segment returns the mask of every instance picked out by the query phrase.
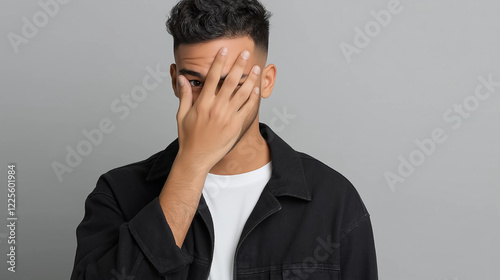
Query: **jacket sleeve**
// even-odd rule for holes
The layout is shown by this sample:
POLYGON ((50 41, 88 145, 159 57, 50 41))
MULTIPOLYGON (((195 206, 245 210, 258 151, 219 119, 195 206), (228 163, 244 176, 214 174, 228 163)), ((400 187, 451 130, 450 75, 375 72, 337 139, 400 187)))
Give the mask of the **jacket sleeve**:
POLYGON ((193 257, 183 249, 178 247, 164 215, 157 197, 138 212, 130 221, 126 220, 103 174, 99 179, 96 188, 88 196, 85 201, 85 213, 83 219, 76 229, 77 247, 71 280, 130 279, 134 278, 143 279, 145 274, 158 276, 173 273, 191 262, 193 257))
POLYGON ((341 267, 341 280, 378 280, 376 253, 372 228, 370 218, 370 216, 367 212, 353 223, 346 234, 340 240, 340 250, 341 257, 340 261, 341 267))

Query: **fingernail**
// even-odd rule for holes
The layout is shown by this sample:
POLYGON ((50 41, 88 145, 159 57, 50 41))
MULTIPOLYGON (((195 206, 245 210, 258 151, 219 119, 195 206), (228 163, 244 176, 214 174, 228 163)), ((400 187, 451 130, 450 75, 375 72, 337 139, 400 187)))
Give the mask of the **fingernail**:
POLYGON ((250 53, 249 52, 245 50, 241 55, 243 59, 248 60, 248 59, 250 55, 250 53))
POLYGON ((260 70, 261 71, 259 66, 254 66, 253 68, 253 72, 257 74, 260 74, 260 70))
POLYGON ((258 87, 255 87, 254 90, 255 94, 259 94, 260 90, 258 87))
POLYGON ((181 87, 185 85, 185 81, 183 77, 179 76, 179 79, 178 77, 179 84, 181 87))
POLYGON ((228 51, 227 47, 223 47, 220 52, 221 52, 222 55, 226 55, 228 51))

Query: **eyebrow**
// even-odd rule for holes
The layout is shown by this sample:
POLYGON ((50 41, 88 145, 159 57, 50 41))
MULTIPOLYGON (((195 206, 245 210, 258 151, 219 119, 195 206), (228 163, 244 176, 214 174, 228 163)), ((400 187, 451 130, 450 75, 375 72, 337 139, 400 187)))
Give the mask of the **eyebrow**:
MULTIPOLYGON (((192 70, 186 69, 180 69, 179 72, 182 75, 189 75, 197 77, 204 80, 206 78, 200 73, 192 70)), ((247 77, 249 75, 247 74, 242 74, 241 78, 239 79, 243 79, 247 77)), ((226 79, 227 75, 221 76, 220 80, 223 81, 226 79)))

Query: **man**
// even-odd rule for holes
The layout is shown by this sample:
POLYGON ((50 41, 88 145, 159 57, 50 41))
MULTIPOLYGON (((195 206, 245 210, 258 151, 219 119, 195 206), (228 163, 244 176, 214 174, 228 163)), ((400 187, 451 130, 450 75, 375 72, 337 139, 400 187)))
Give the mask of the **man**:
POLYGON ((340 174, 311 156, 294 150, 265 124, 258 121, 260 98, 268 98, 273 90, 277 68, 271 64, 266 66, 270 15, 258 0, 183 0, 172 9, 167 25, 174 39, 175 62, 170 69, 173 91, 180 100, 177 116, 178 136, 166 149, 145 160, 114 169, 100 176, 96 186, 85 201, 85 215, 76 232, 78 245, 71 279, 319 279, 378 280, 374 241, 369 214, 356 190, 349 181, 340 174))

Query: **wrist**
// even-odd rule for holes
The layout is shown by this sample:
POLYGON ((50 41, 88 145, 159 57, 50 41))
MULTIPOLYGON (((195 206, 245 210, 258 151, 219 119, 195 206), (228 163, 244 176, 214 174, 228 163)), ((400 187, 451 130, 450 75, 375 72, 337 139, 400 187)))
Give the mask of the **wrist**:
POLYGON ((202 174, 205 176, 209 172, 212 167, 210 164, 206 163, 197 156, 188 152, 184 152, 179 150, 173 164, 181 170, 192 172, 196 174, 202 174))

